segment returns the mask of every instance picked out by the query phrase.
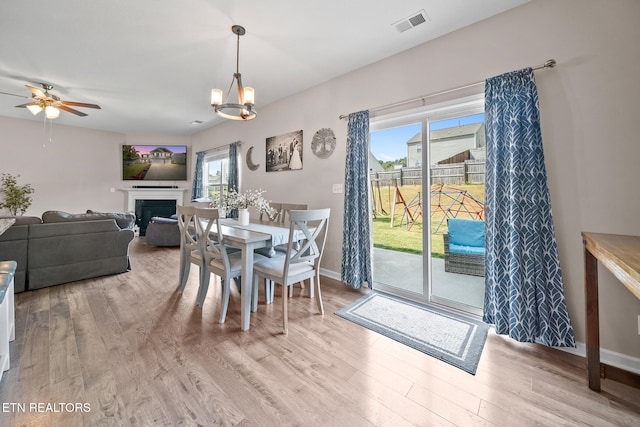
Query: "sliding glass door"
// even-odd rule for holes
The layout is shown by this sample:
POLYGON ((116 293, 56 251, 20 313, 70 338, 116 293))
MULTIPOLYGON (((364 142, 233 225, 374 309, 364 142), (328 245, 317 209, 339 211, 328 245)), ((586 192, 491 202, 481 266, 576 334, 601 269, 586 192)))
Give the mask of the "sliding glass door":
POLYGON ((370 165, 374 246, 374 288, 420 302, 444 305, 474 314, 481 314, 484 295, 483 258, 484 240, 466 229, 453 237, 463 236, 461 243, 469 243, 470 236, 476 236, 478 248, 466 247, 461 250, 475 252, 478 257, 467 254, 451 257, 451 248, 457 252, 461 246, 449 241, 449 220, 483 231, 484 207, 484 118, 482 96, 478 96, 447 104, 372 120, 370 165))
POLYGON ((382 129, 371 133, 371 152, 369 163, 371 181, 373 238, 374 242, 373 264, 375 288, 416 300, 423 300, 425 294, 423 268, 424 236, 423 229, 424 218, 422 209, 424 199, 422 173, 422 139, 423 131, 421 122, 382 129))

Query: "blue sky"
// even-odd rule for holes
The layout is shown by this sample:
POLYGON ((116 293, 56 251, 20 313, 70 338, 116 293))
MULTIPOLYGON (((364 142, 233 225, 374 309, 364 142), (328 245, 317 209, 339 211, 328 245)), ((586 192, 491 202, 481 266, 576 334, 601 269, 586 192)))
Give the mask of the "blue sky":
MULTIPOLYGON (((370 133, 370 139, 371 151, 376 158, 380 161, 393 161, 407 156, 406 147, 406 142, 421 131, 421 123, 418 123, 410 125, 386 129, 370 133)), ((474 115, 459 117, 453 119, 434 122, 431 122, 431 130, 436 130, 461 125, 483 122, 484 118, 484 113, 474 115)))

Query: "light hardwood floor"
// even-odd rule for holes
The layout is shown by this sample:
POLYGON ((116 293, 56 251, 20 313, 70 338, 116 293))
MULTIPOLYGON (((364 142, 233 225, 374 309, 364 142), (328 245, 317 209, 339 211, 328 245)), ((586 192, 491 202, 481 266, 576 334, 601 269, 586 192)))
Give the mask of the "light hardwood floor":
POLYGON ((313 301, 297 292, 289 305, 289 336, 282 335, 279 297, 268 307, 261 301, 257 313, 251 314, 251 330, 240 332, 239 294, 234 289, 225 325, 217 324, 219 287, 212 284, 203 309, 196 308, 197 268, 193 268, 184 295, 177 294, 177 248, 148 248, 142 239, 136 239, 131 245, 132 272, 69 284, 16 295, 17 338, 11 345, 11 369, 5 373, 0 384, 0 426, 192 425, 299 426, 394 426, 487 425, 510 426, 537 425, 640 425, 640 391, 604 379, 602 394, 588 390, 583 358, 537 345, 521 344, 490 333, 475 377, 467 373, 336 316, 335 312, 367 292, 350 290, 326 277, 322 282, 326 315, 320 316, 313 301))

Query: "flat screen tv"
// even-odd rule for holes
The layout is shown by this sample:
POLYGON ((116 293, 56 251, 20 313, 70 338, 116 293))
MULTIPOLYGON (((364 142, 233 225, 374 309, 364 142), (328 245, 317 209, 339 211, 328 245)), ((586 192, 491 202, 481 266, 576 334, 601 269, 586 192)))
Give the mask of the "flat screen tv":
POLYGON ((163 145, 122 145, 122 178, 126 181, 139 181, 143 180, 148 181, 187 181, 187 146, 163 145))

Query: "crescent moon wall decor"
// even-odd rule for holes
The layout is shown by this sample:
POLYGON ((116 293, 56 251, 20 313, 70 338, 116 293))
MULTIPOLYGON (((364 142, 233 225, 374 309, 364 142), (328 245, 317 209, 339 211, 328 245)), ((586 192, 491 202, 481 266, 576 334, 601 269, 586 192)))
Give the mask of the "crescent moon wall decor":
POLYGON ((258 164, 253 163, 251 158, 253 149, 254 149, 254 146, 251 146, 248 150, 246 156, 246 162, 247 166, 250 170, 254 171, 258 169, 260 165, 258 164))

